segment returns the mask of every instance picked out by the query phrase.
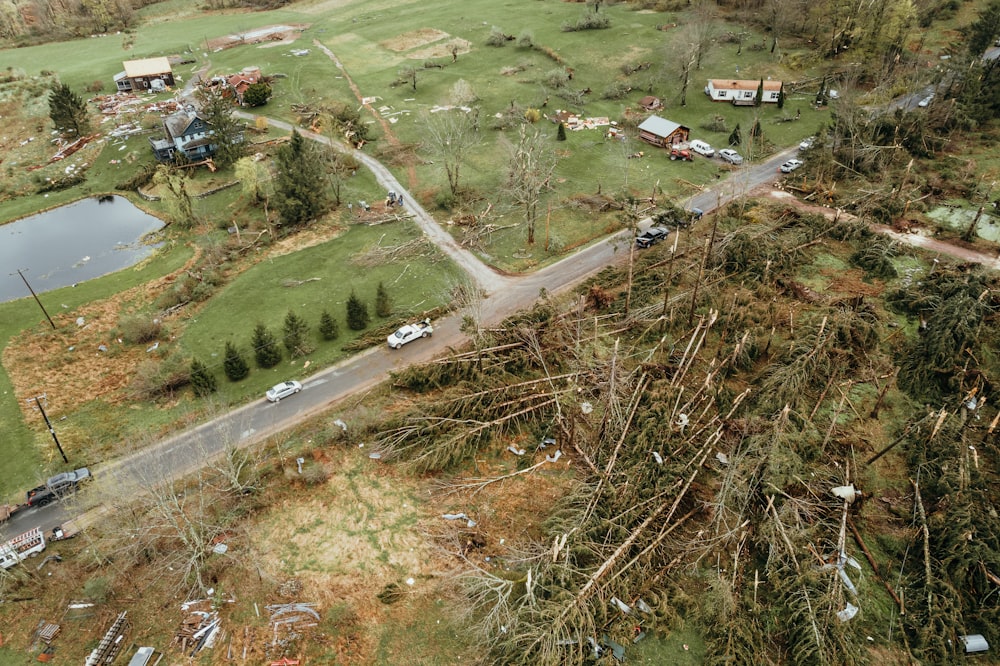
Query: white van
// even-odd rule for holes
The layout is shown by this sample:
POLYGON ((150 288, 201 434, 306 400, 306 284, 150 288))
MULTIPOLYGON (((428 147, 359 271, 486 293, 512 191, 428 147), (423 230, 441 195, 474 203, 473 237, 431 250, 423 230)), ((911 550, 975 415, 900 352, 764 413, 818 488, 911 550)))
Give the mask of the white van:
POLYGON ((709 158, 714 156, 715 151, 708 143, 698 140, 693 140, 689 142, 689 144, 691 150, 699 154, 709 158))

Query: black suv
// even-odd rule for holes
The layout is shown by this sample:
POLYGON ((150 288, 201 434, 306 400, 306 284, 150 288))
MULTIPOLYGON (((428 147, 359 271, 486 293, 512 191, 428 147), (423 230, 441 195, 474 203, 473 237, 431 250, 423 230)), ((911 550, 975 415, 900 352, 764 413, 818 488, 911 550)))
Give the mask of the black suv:
POLYGON ((667 237, 669 233, 669 229, 665 227, 651 227, 635 239, 636 246, 640 248, 647 248, 659 242, 667 237))

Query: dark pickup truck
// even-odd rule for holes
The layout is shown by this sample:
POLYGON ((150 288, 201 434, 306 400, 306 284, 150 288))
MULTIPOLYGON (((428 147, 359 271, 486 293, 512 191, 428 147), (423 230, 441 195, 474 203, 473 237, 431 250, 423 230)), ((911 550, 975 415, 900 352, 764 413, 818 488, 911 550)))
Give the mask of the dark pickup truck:
POLYGON ((74 492, 81 482, 91 478, 91 474, 88 468, 81 468, 74 471, 61 473, 49 478, 44 485, 39 486, 27 492, 25 506, 44 506, 74 492))

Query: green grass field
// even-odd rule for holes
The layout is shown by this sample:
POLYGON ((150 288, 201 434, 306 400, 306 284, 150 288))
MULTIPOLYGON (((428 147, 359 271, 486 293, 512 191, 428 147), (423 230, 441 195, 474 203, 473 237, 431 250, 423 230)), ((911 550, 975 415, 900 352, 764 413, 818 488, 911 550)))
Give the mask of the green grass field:
MULTIPOLYGON (((559 2, 524 2, 512 7, 490 3, 366 2, 304 3, 270 12, 203 14, 182 0, 172 0, 142 9, 144 24, 127 33, 3 51, 6 64, 32 77, 49 71, 78 91, 100 79, 108 92, 123 60, 159 55, 188 54, 197 62, 176 68, 182 83, 206 66, 209 77, 254 65, 275 78, 273 101, 259 110, 263 115, 295 122, 294 105, 320 106, 331 101, 357 105, 348 75, 363 96, 371 98, 399 142, 418 144, 422 137, 421 119, 433 106, 451 103, 452 88, 462 79, 478 94, 484 127, 512 103, 549 112, 565 107, 585 116, 620 118, 650 92, 665 101, 659 115, 691 127, 693 135, 721 148, 737 123, 745 134, 758 116, 766 138, 777 148, 795 143, 825 122, 829 113, 812 109, 810 91, 790 89, 786 108, 740 108, 713 103, 700 91, 709 77, 776 78, 790 81, 819 73, 788 68, 804 60, 791 51, 744 48, 737 58, 735 45, 720 38, 733 27, 718 23, 719 39, 692 77, 685 106, 679 105, 679 79, 670 66, 673 42, 685 33, 685 14, 641 12, 620 4, 601 9, 611 20, 610 30, 564 33, 560 27, 585 13, 584 5, 559 2), (271 25, 305 25, 293 44, 244 45, 220 51, 205 50, 210 40, 271 25), (511 41, 501 48, 485 45, 493 25, 518 38, 530 35, 534 48, 511 41), (565 87, 579 103, 567 101, 547 81, 569 66, 575 74, 565 87), (417 88, 393 84, 405 66, 418 67, 417 88), (606 100, 601 94, 616 82, 634 87, 624 99, 606 100), (652 64, 629 77, 622 73, 623 64, 652 64), (703 129, 716 116, 722 117, 726 132, 703 129), (326 46, 343 65, 343 71, 318 46, 326 46), (462 44, 455 61, 444 45, 462 44), (291 49, 309 49, 308 56, 291 56, 291 49), (800 121, 777 122, 801 113, 800 121)), ((555 144, 555 125, 542 119, 537 128, 550 138, 559 158, 550 191, 544 195, 534 246, 527 246, 522 214, 497 195, 505 175, 505 133, 484 128, 481 143, 464 168, 465 203, 456 211, 434 210, 434 195, 447 185, 439 166, 418 162, 413 182, 403 167, 394 167, 397 177, 443 221, 493 205, 492 222, 501 228, 480 251, 487 262, 511 270, 529 270, 558 258, 562 252, 598 238, 621 223, 613 213, 594 213, 572 203, 576 195, 611 194, 627 189, 637 196, 655 195, 680 202, 727 171, 718 159, 671 163, 665 151, 634 141, 607 140, 600 129, 569 132, 566 142, 555 144), (626 156, 642 150, 641 160, 626 156)), ((176 341, 178 350, 218 364, 227 338, 245 345, 256 319, 277 330, 289 309, 299 308, 314 327, 320 309, 342 310, 346 284, 372 299, 377 281, 399 285, 394 296, 400 311, 418 311, 427 304, 440 305, 455 273, 442 262, 427 264, 420 276, 389 265, 347 277, 337 270, 382 231, 352 227, 349 233, 320 247, 256 266, 221 290, 176 341), (285 276, 322 279, 291 289, 260 290, 285 276), (250 310, 255 321, 234 325, 231 312, 250 310)), ((113 191, 137 165, 151 160, 145 135, 92 148, 87 183, 44 197, 20 197, 0 203, 0 219, 10 220, 84 196, 113 191)), ((195 406, 188 400, 164 409, 133 409, 112 419, 99 399, 75 417, 79 431, 94 437, 84 448, 107 452, 130 428, 157 429, 180 418, 195 406)), ((38 424, 25 424, 10 395, 0 405, 5 421, 13 424, 0 447, 0 453, 19 451, 18 462, 0 471, 0 497, 21 489, 25 475, 41 476, 51 448, 38 424)), ((210 229, 222 229, 234 220, 260 217, 234 188, 196 203, 196 211, 210 229)), ((119 291, 140 275, 152 277, 174 265, 180 254, 168 254, 138 273, 126 271, 59 298, 70 305, 119 291)), ((24 300, 3 307, 2 341, 35 323, 36 315, 24 300)), ((274 377, 258 372, 236 386, 222 380, 221 400, 236 402, 258 394, 274 377)), ((366 173, 346 186, 343 200, 378 199, 382 192, 366 173)), ((338 344, 319 344, 313 361, 318 367, 343 357, 338 344)), ((377 141, 365 150, 377 151, 389 143, 380 124, 363 110, 377 141)), ((223 173, 195 175, 201 185, 233 177, 223 173)), ((142 204, 153 214, 164 214, 162 203, 142 204)), ((9 393, 9 379, 0 373, 0 381, 9 393)), ((399 225, 390 235, 411 233, 399 225)))

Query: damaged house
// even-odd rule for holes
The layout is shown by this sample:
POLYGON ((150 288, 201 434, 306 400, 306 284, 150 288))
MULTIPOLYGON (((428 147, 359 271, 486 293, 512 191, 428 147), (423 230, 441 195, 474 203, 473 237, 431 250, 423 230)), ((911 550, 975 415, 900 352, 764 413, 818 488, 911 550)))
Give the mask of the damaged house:
POLYGON ((124 70, 113 77, 119 92, 141 92, 146 91, 157 92, 162 91, 175 83, 170 63, 167 57, 158 57, 123 62, 124 70))
POLYGON ((215 153, 217 146, 213 141, 214 129, 193 110, 182 110, 163 119, 164 139, 149 139, 156 159, 162 162, 173 161, 178 154, 191 161, 198 161, 210 157, 215 153))

